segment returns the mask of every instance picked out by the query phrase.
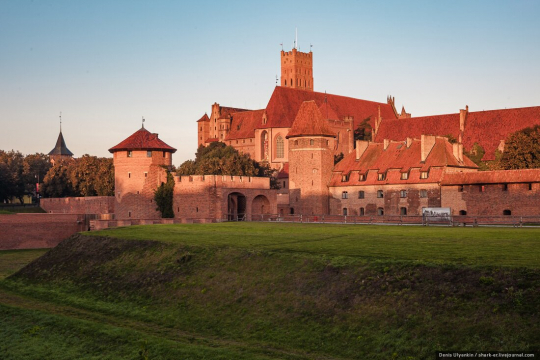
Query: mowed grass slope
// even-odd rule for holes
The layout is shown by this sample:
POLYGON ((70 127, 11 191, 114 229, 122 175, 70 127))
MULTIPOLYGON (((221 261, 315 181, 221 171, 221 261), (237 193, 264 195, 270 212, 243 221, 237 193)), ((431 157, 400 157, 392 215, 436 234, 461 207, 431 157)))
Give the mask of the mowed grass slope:
POLYGON ((341 256, 376 260, 393 260, 414 261, 425 263, 460 264, 482 266, 540 267, 540 229, 522 228, 480 228, 396 226, 336 225, 321 224, 257 223, 190 224, 176 225, 138 226, 110 229, 89 235, 117 237, 138 240, 153 240, 191 245, 208 246, 227 246, 252 249, 260 249, 284 252, 295 252, 337 257, 341 256))
POLYGON ((8 359, 102 359, 284 359, 432 359, 437 350, 472 351, 538 351, 540 347, 540 272, 538 261, 538 229, 443 228, 246 223, 226 223, 127 227, 74 236, 12 276, 0 282, 0 352, 8 359))

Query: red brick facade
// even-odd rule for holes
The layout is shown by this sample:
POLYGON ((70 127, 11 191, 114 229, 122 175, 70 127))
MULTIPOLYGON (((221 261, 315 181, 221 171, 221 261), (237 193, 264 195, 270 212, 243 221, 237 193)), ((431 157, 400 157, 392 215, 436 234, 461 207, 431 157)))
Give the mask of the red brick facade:
POLYGON ((40 201, 40 206, 49 213, 83 214, 110 214, 114 213, 115 198, 111 196, 97 196, 93 197, 82 197, 60 198, 42 198, 40 201))
POLYGON ((12 215, 0 215, 0 250, 17 249, 50 248, 55 246, 66 238, 78 232, 85 230, 85 222, 84 216, 72 214, 16 214, 12 215))

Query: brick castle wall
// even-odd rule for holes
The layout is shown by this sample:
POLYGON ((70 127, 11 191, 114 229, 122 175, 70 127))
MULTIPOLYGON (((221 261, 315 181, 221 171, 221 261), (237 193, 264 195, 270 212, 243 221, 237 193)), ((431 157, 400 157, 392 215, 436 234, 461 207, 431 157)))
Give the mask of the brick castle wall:
POLYGON ((66 238, 78 232, 85 230, 84 216, 73 214, 14 214, 12 215, 0 215, 0 250, 21 249, 46 248, 52 248, 66 238))
POLYGON ((172 165, 171 152, 153 151, 150 158, 147 155, 147 150, 142 151, 131 151, 131 157, 127 157, 127 151, 119 151, 114 153, 115 178, 115 213, 117 219, 160 219, 160 212, 156 210, 154 199, 154 190, 163 182, 167 182, 167 171, 163 168, 172 165))
POLYGON ((510 210, 511 215, 520 216, 528 216, 540 214, 540 183, 513 183, 507 184, 506 191, 503 184, 472 185, 454 186, 441 186, 442 207, 451 207, 453 215, 458 215, 461 210, 466 211, 466 214, 470 216, 478 215, 495 216, 502 216, 505 210, 510 210))
POLYGON ((46 212, 51 213, 83 214, 109 214, 114 213, 115 200, 114 196, 95 196, 93 197, 81 197, 59 198, 42 198, 40 201, 40 205, 46 212))

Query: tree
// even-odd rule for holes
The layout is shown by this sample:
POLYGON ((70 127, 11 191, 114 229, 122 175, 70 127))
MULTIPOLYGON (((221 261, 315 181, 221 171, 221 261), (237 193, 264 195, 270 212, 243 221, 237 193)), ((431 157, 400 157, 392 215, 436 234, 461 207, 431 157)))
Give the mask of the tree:
POLYGON ((20 152, 12 150, 8 152, 0 150, 0 163, 4 165, 2 167, 3 173, 2 180, 4 188, 2 192, 3 193, 4 201, 10 201, 14 197, 19 199, 22 204, 25 193, 25 186, 23 176, 23 165, 24 157, 20 152))
POLYGON ((505 147, 499 164, 501 169, 515 169, 540 168, 540 125, 536 125, 513 133, 508 136, 505 142, 505 147))
POLYGON ((370 124, 370 116, 362 121, 354 131, 354 141, 358 140, 371 141, 372 139, 372 128, 370 124))
POLYGON ((22 176, 25 188, 25 193, 37 195, 37 191, 36 184, 41 183, 51 166, 48 156, 42 153, 37 153, 35 154, 31 154, 26 156, 23 161, 23 169, 22 176))
POLYGON ((169 171, 167 174, 167 182, 160 185, 154 192, 154 199, 157 206, 156 210, 160 211, 162 218, 174 218, 173 203, 173 198, 175 182, 172 175, 169 171))
POLYGON ((42 192, 45 197, 64 197, 75 196, 76 194, 73 188, 73 186, 69 179, 68 171, 69 163, 66 161, 58 161, 50 168, 43 180, 42 192))
POLYGON ((213 175, 259 176, 271 177, 271 188, 279 188, 276 178, 276 171, 270 168, 268 164, 261 164, 250 158, 249 154, 242 154, 232 146, 228 146, 221 142, 212 142, 208 147, 201 146, 197 149, 195 160, 188 160, 181 164, 177 171, 177 175, 205 175, 203 174, 213 175))

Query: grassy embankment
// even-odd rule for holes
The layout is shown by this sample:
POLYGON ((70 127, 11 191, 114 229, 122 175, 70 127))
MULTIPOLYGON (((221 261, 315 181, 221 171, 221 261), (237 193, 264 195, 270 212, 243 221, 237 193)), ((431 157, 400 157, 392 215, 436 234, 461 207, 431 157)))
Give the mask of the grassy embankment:
POLYGON ((0 284, 0 351, 14 358, 141 358, 138 351, 152 359, 188 358, 193 359, 432 359, 436 350, 538 350, 540 346, 540 229, 439 228, 240 223, 230 224, 144 226, 108 230, 70 239, 0 284))

